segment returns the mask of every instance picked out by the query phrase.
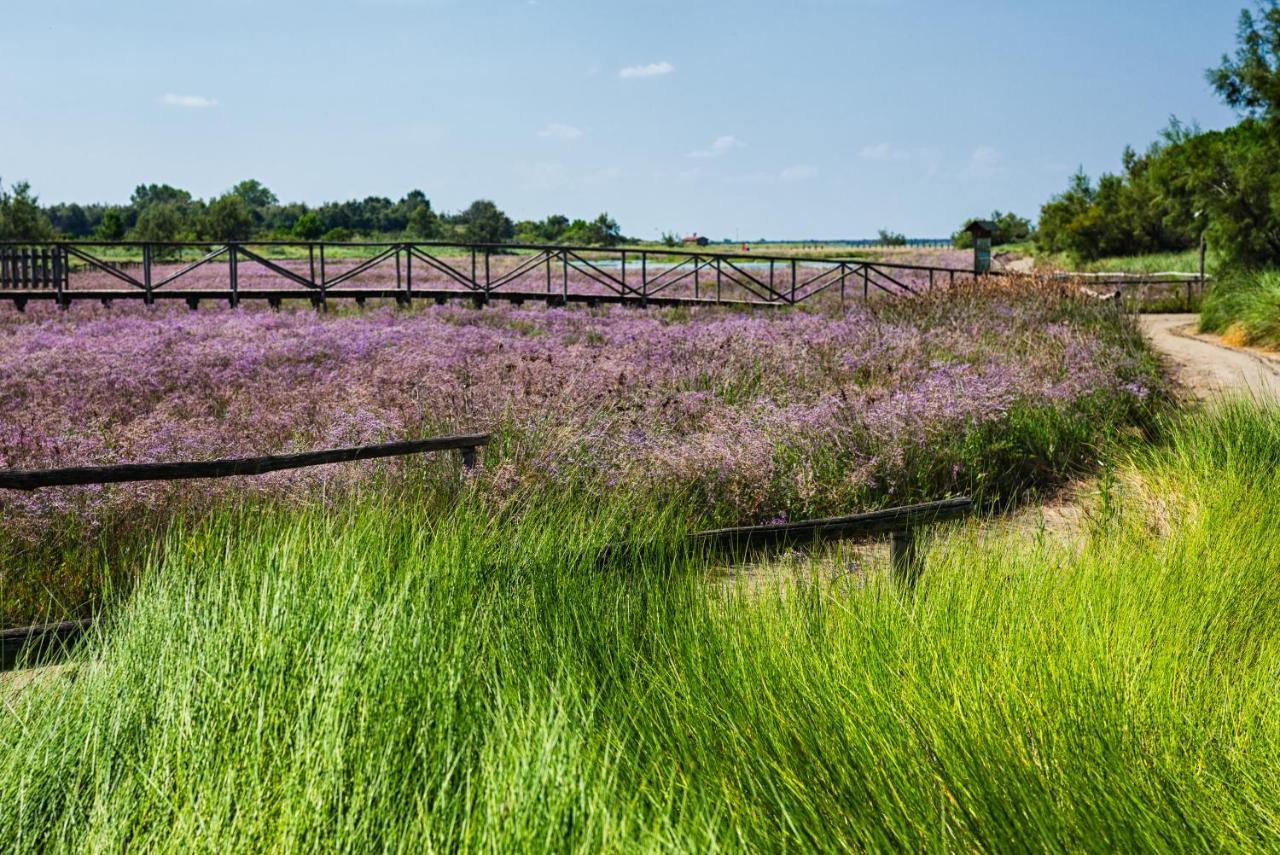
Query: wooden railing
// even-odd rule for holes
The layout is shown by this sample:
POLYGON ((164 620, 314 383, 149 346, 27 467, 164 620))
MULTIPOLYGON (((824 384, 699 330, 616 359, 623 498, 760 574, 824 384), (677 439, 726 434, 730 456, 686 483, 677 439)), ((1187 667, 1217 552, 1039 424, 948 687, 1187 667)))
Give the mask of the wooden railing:
POLYGON ((709 252, 702 249, 628 248, 395 241, 364 243, 264 241, 260 242, 194 243, 60 241, 45 243, 0 243, 0 292, 22 310, 30 300, 51 300, 64 307, 77 300, 139 300, 149 304, 159 300, 183 300, 194 310, 202 300, 224 300, 234 307, 244 300, 264 300, 277 307, 284 300, 303 299, 320 306, 330 299, 388 299, 404 305, 416 299, 469 299, 481 305, 492 300, 639 304, 644 305, 723 304, 788 307, 837 290, 841 299, 881 293, 910 295, 976 278, 974 270, 853 258, 820 258, 740 252, 709 252))

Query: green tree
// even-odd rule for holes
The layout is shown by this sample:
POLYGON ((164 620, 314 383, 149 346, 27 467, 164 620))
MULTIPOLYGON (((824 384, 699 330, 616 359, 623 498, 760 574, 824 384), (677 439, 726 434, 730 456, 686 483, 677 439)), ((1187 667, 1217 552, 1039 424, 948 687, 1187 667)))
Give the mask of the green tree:
POLYGON ((464 229, 463 233, 465 241, 469 243, 494 244, 509 241, 515 234, 514 224, 508 216, 504 213, 491 201, 482 199, 474 202, 461 214, 460 219, 464 229))
POLYGON ((119 207, 109 207, 104 212, 101 220, 93 233, 94 237, 101 240, 116 241, 124 239, 127 229, 123 215, 119 207))
POLYGON ((1250 117, 1263 119, 1273 126, 1280 125, 1280 0, 1266 0, 1258 4, 1257 16, 1246 8, 1240 15, 1237 36, 1237 48, 1234 58, 1224 54, 1220 66, 1206 71, 1208 81, 1228 105, 1250 117))
POLYGON ((184 209, 177 202, 161 202, 147 205, 139 214, 136 223, 129 233, 129 238, 133 240, 152 242, 169 242, 179 240, 187 234, 187 223, 184 209))
POLYGON ((228 195, 234 195, 243 200, 251 210, 261 211, 279 204, 279 200, 275 194, 258 180, 254 179, 247 179, 238 183, 230 190, 228 195))
POLYGON ((192 195, 187 191, 165 184, 151 184, 149 185, 137 185, 131 197, 131 205, 140 212, 144 209, 153 205, 162 204, 173 204, 184 206, 191 204, 193 200, 192 195))
POLYGON ((243 241, 251 238, 255 230, 255 218, 251 207, 244 197, 232 192, 211 201, 205 211, 203 233, 209 238, 220 241, 243 241))
POLYGON ((56 235, 54 228, 38 203, 38 198, 31 192, 29 182, 18 182, 7 191, 0 183, 0 240, 23 240, 40 241, 53 239, 56 235))
POLYGON ((441 231, 441 224, 439 218, 432 210, 429 202, 425 201, 421 204, 415 207, 408 217, 407 231, 414 237, 423 240, 431 240, 440 237, 441 231))
POLYGON ((315 212, 311 211, 306 211, 294 221, 291 232, 296 237, 306 240, 314 240, 320 237, 325 231, 323 225, 315 212))

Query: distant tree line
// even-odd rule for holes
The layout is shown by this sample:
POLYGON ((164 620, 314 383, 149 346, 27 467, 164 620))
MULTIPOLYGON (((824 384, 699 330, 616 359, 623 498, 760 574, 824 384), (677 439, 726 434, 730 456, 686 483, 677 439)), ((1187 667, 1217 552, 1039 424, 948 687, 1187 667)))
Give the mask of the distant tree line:
POLYGON ((139 185, 125 205, 65 203, 41 206, 26 181, 6 188, 0 183, 0 240, 48 240, 56 237, 100 240, 179 241, 229 241, 292 239, 340 241, 388 237, 480 243, 549 243, 612 246, 623 239, 617 222, 605 213, 589 221, 552 214, 544 219, 515 222, 491 200, 477 200, 459 213, 436 212, 423 191, 413 190, 397 201, 375 196, 311 207, 303 203, 281 203, 273 192, 257 180, 248 179, 209 201, 196 198, 188 191, 165 184, 139 185))
POLYGON ((1101 175, 1096 182, 1080 171, 1073 176, 1066 190, 1042 207, 1037 240, 1045 250, 1067 253, 1079 259, 1183 250, 1197 245, 1204 235, 1226 265, 1244 269, 1280 265, 1280 106, 1280 0, 1264 0, 1255 12, 1241 12, 1235 56, 1224 55, 1220 64, 1207 72, 1208 81, 1225 103, 1240 112, 1240 123, 1223 131, 1209 132, 1173 119, 1159 141, 1140 154, 1129 148, 1124 151, 1122 173, 1101 175))

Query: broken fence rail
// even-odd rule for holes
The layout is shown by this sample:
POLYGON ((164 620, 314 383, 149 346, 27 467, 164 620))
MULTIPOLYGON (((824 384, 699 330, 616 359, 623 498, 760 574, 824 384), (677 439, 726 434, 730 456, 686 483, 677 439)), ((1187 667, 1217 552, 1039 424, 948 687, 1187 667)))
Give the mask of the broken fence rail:
MULTIPOLYGON (((915 546, 915 529, 968 516, 976 509, 973 500, 966 496, 843 516, 778 524, 771 524, 710 530, 693 533, 685 541, 688 546, 716 553, 726 553, 739 560, 750 553, 762 550, 811 545, 817 543, 890 534, 891 561, 895 579, 908 585, 914 584, 922 571, 915 546)), ((646 545, 632 542, 608 544, 600 555, 600 560, 609 560, 632 551, 644 550, 646 545)))
POLYGON ((142 463, 35 470, 0 470, 0 488, 26 491, 48 487, 148 481, 227 477, 258 474, 328 464, 382 458, 445 450, 461 450, 465 467, 474 467, 477 448, 489 443, 489 434, 466 434, 300 453, 191 462, 142 463))

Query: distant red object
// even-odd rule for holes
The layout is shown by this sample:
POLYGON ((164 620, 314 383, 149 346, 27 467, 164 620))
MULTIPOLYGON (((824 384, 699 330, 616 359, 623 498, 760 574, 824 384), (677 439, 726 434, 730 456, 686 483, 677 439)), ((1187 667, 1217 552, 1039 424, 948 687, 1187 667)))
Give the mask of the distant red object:
POLYGON ((698 235, 697 232, 682 238, 682 243, 687 244, 695 244, 699 246, 706 246, 710 243, 707 237, 698 235))

